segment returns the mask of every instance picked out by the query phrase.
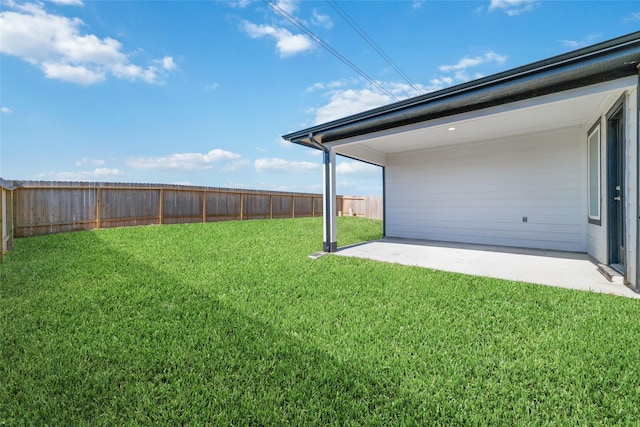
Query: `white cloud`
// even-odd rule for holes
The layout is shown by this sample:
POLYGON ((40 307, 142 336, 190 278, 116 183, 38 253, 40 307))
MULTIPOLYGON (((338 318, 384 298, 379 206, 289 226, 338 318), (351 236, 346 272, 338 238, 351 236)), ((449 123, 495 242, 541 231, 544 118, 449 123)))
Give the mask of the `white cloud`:
POLYGON ((13 113, 13 110, 11 108, 4 106, 0 108, 0 112, 4 114, 9 114, 13 113))
POLYGON ((379 82, 389 90, 396 98, 401 99, 412 97, 422 94, 433 91, 434 89, 431 85, 427 86, 420 84, 416 84, 415 87, 406 83, 392 82, 379 82))
POLYGON ((165 57, 159 60, 154 60, 152 65, 146 68, 131 64, 124 63, 114 64, 111 70, 116 77, 132 80, 142 80, 149 83, 155 83, 159 82, 159 77, 166 71, 174 70, 176 67, 172 57, 165 57))
POLYGON ((176 69, 177 67, 172 57, 168 56, 166 56, 160 60, 153 61, 159 63, 160 63, 163 69, 170 71, 176 69))
POLYGON ((444 77, 436 78, 430 80, 430 85, 433 90, 439 90, 452 85, 454 83, 454 79, 452 77, 442 76, 444 77))
POLYGON ((586 36, 581 40, 560 40, 561 44, 565 47, 572 49, 577 49, 591 44, 595 41, 600 38, 600 34, 591 34, 586 36))
POLYGON ((634 12, 636 13, 632 13, 631 15, 624 19, 624 22, 640 21, 640 12, 634 12))
POLYGON ((292 192, 299 191, 299 187, 295 184, 287 185, 278 184, 263 182, 258 182, 252 181, 250 182, 228 182, 224 183, 224 187, 230 188, 241 189, 261 190, 276 191, 285 191, 292 192))
POLYGON ((214 91, 218 89, 219 85, 219 83, 215 82, 214 83, 208 84, 204 86, 204 90, 208 92, 209 91, 214 91))
POLYGON ((278 172, 301 173, 318 173, 321 169, 321 164, 312 162, 302 161, 294 161, 277 158, 263 158, 255 160, 254 165, 257 172, 278 172))
POLYGON ((280 0, 276 3, 276 7, 290 15, 292 15, 298 10, 298 6, 299 0, 280 0))
POLYGON ((115 168, 98 168, 93 171, 93 175, 100 176, 111 176, 122 175, 125 173, 120 170, 115 168))
POLYGON ((276 40, 276 48, 281 57, 288 57, 313 49, 314 45, 310 38, 301 34, 293 34, 285 28, 276 27, 268 25, 257 25, 247 21, 243 21, 242 30, 252 38, 257 39, 255 38, 269 37, 276 40))
POLYGON ((442 72, 452 72, 453 76, 442 76, 431 81, 432 86, 439 86, 440 89, 452 85, 455 81, 464 82, 483 77, 485 74, 478 72, 469 74, 468 69, 492 63, 497 64, 504 64, 509 57, 506 55, 501 55, 491 51, 482 55, 471 57, 464 57, 454 64, 438 66, 438 70, 442 72))
POLYGON ((85 85, 89 85, 104 81, 109 75, 134 81, 140 80, 149 83, 161 83, 167 72, 177 68, 171 56, 152 61, 148 67, 131 64, 127 55, 123 53, 121 42, 109 37, 102 39, 92 34, 84 34, 81 28, 85 25, 82 20, 48 13, 42 3, 29 3, 19 4, 8 2, 9 9, 0 13, 0 37, 2 41, 0 52, 18 57, 41 69, 47 78, 55 79, 85 85))
MULTIPOLYGON (((281 58, 289 57, 314 49, 314 44, 311 38, 303 34, 295 34, 282 26, 282 24, 257 24, 243 20, 240 27, 241 30, 250 37, 254 39, 267 37, 276 41, 276 50, 281 58)), ((278 23, 285 22, 282 18, 287 16, 293 17, 299 9, 300 0, 278 0, 277 2, 273 1, 267 2, 269 6, 279 19, 278 23)), ((323 15, 314 10, 313 12, 312 21, 315 25, 322 25, 330 29, 332 22, 329 16, 323 15)), ((244 1, 233 6, 244 7, 250 3, 244 1)), ((286 21, 291 20, 287 17, 286 21)))
POLYGON ((240 159, 231 162, 224 166, 220 169, 220 172, 225 173, 235 172, 236 171, 243 168, 244 167, 249 164, 249 160, 247 159, 240 159))
POLYGON ((327 29, 329 29, 333 27, 333 22, 330 17, 330 16, 322 14, 316 9, 314 9, 313 8, 311 21, 314 25, 323 27, 327 29))
POLYGON ((36 175, 37 179, 68 181, 102 181, 125 175, 124 171, 114 168, 97 168, 91 171, 60 172, 52 172, 36 175))
POLYGON ((426 1, 427 0, 412 0, 412 3, 411 8, 414 9, 420 9, 422 6, 426 1))
POLYGON ((333 91, 330 96, 330 101, 325 105, 315 110, 315 124, 325 123, 339 118, 364 111, 390 103, 392 101, 390 97, 375 90, 368 88, 362 89, 350 89, 333 91))
POLYGON ((231 7, 235 7, 244 8, 256 0, 239 0, 237 1, 230 1, 229 4, 231 7))
MULTIPOLYGON (((314 124, 325 123, 329 121, 375 108, 393 102, 393 99, 389 96, 380 92, 369 85, 363 88, 353 89, 342 89, 330 90, 324 95, 330 98, 328 103, 316 109, 310 109, 309 112, 315 114, 314 124)), ((419 94, 433 91, 441 88, 440 85, 416 85, 418 90, 408 84, 395 82, 377 82, 382 86, 400 100, 419 95, 419 94)), ((323 88, 322 84, 317 84, 311 87, 315 90, 323 88)))
POLYGON ((75 165, 78 166, 86 165, 103 166, 105 163, 105 161, 100 159, 90 159, 85 157, 80 160, 75 162, 75 165))
POLYGON ((484 77, 484 74, 480 73, 476 73, 470 74, 465 71, 457 71, 454 75, 455 80, 459 81, 460 82, 466 82, 471 80, 478 79, 484 77))
POLYGON ((488 10, 491 12, 495 10, 503 10, 507 15, 512 16, 516 16, 526 12, 532 11, 534 9, 539 5, 538 0, 491 0, 488 10))
POLYGON ((332 89, 336 89, 351 84, 357 84, 359 81, 356 79, 350 80, 344 79, 340 79, 325 83, 323 82, 318 82, 309 87, 305 91, 306 93, 310 93, 314 92, 318 90, 332 89))
POLYGON ((483 55, 478 56, 470 58, 466 57, 459 60, 456 64, 452 65, 442 65, 437 68, 443 72, 463 70, 466 70, 467 68, 474 67, 487 63, 491 62, 495 62, 499 64, 503 64, 508 58, 508 56, 496 54, 495 52, 488 52, 483 55))
POLYGON ((228 160, 237 161, 241 159, 241 155, 239 154, 219 149, 215 149, 205 153, 176 153, 165 156, 157 157, 141 157, 131 158, 126 161, 127 165, 136 169, 151 170, 163 170, 186 171, 205 170, 213 168, 214 163, 228 160))
POLYGON ((79 6, 83 6, 84 4, 82 0, 47 0, 50 2, 61 5, 79 6))
POLYGON ((561 40, 562 45, 568 48, 572 49, 576 49, 585 45, 581 43, 581 42, 573 40, 561 40))
POLYGON ((321 90, 325 88, 325 84, 318 82, 319 83, 315 83, 311 86, 306 89, 305 92, 309 93, 313 92, 317 90, 321 90))
POLYGON ((104 81, 106 78, 105 73, 101 71, 94 71, 82 66, 75 66, 67 64, 51 63, 42 63, 41 67, 46 77, 48 78, 71 82, 86 86, 104 81))

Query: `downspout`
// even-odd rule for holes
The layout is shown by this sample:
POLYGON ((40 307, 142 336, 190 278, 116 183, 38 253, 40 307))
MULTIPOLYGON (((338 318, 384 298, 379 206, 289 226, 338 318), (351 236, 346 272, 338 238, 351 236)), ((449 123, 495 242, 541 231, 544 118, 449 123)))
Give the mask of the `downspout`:
POLYGON ((318 142, 316 141, 312 132, 310 132, 309 135, 309 139, 310 143, 319 149, 326 153, 330 150, 329 149, 318 142))
POLYGON ((330 149, 316 141, 312 132, 309 132, 309 140, 312 145, 323 151, 324 181, 324 188, 323 192, 324 204, 324 231, 323 252, 337 252, 336 214, 335 173, 335 154, 330 149))

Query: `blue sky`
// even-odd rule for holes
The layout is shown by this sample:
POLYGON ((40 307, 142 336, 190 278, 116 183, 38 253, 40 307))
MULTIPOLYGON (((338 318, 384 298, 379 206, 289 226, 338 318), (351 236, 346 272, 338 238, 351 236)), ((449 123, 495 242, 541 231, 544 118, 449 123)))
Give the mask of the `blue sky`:
MULTIPOLYGON (((455 1, 114 1, 59 0, 43 2, 0 0, 0 177, 11 179, 167 183, 308 192, 322 192, 321 153, 282 141, 280 135, 412 96, 458 84, 639 30, 640 26, 640 1, 541 1, 519 0, 455 1), (285 12, 369 77, 375 84, 368 81, 276 11, 285 12), (374 42, 373 46, 358 34, 354 26, 374 42)), ((381 176, 379 168, 340 158, 337 173, 339 194, 381 194, 381 176)))

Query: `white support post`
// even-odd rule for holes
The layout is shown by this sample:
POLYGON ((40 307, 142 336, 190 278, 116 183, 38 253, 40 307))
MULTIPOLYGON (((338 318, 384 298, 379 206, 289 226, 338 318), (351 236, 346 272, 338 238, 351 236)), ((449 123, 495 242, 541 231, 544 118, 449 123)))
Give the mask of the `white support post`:
POLYGON ((337 252, 337 239, 336 218, 337 214, 336 185, 336 156, 335 151, 330 147, 324 151, 323 174, 324 179, 323 200, 324 231, 323 250, 326 252, 337 252))

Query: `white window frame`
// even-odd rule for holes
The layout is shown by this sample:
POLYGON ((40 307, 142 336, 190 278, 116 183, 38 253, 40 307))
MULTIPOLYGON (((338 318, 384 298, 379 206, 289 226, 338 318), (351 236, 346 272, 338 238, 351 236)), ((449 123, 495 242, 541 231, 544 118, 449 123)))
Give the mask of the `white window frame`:
POLYGON ((601 214, 602 210, 601 195, 602 182, 601 181, 601 162, 602 153, 601 148, 602 138, 601 125, 599 120, 589 131, 587 135, 588 163, 588 183, 587 187, 588 191, 588 219, 590 224, 601 225, 601 214), (597 200, 597 204, 592 207, 592 203, 594 196, 597 200), (591 209, 596 205, 596 210, 594 213, 591 209), (591 141, 594 136, 598 139, 595 141, 591 141), (593 159, 594 154, 597 159, 593 159), (591 146, 595 143, 595 147, 591 146), (596 164, 592 163, 596 160, 596 164))

